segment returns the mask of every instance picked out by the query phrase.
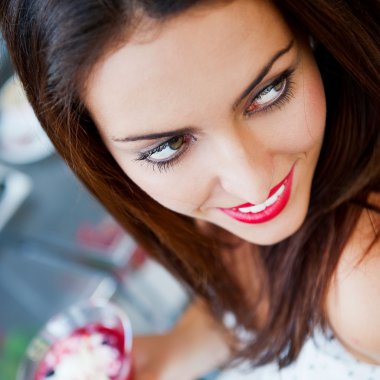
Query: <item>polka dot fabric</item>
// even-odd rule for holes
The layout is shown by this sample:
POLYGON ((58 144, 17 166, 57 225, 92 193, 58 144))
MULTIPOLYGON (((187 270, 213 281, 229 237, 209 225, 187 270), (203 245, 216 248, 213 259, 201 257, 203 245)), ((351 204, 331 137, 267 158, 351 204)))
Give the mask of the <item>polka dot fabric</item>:
POLYGON ((264 366, 253 370, 243 365, 238 368, 225 371, 221 375, 217 380, 380 380, 380 366, 366 364, 352 357, 332 335, 328 337, 318 332, 306 342, 296 362, 282 370, 278 370, 277 366, 273 364, 264 366))

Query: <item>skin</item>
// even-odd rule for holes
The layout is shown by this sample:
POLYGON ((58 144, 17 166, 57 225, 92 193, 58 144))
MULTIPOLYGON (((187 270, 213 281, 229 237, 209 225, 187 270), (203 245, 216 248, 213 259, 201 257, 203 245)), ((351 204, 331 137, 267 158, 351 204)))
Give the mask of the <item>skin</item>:
MULTIPOLYGON (((159 26, 155 25, 136 32, 134 37, 120 49, 107 56, 93 71, 86 93, 86 103, 96 122, 108 148, 125 173, 148 194, 157 201, 171 210, 218 225, 247 241, 258 244, 273 244, 293 234, 303 222, 308 206, 311 182, 322 142, 325 123, 325 101, 321 79, 309 47, 296 38, 275 8, 266 1, 250 1, 240 0, 212 8, 193 9, 159 26), (253 95, 266 87, 288 68, 295 67, 289 101, 266 112, 257 112, 247 119, 244 115, 249 99, 249 95, 234 110, 233 103, 274 55, 292 42, 292 49, 277 60, 259 86, 253 91, 253 95), (246 203, 259 204, 267 199, 270 189, 286 177, 294 164, 294 173, 292 194, 286 207, 280 215, 265 223, 253 225, 239 222, 220 212, 219 207, 232 207, 246 203), (136 136, 174 131, 184 127, 191 127, 194 131, 186 136, 190 141, 180 158, 166 169, 158 169, 145 161, 136 161, 140 152, 157 146, 168 139, 132 141, 116 141, 136 136)), ((273 90, 265 99, 279 93, 273 90)))
MULTIPOLYGON (((336 272, 330 286, 326 302, 326 310, 331 327, 346 349, 359 360, 373 364, 380 365, 380 332, 379 328, 380 314, 379 300, 380 296, 380 282, 379 278, 380 268, 380 245, 379 241, 368 250, 376 234, 378 235, 380 231, 376 226, 380 226, 380 217, 375 213, 364 210, 359 220, 357 227, 345 249, 336 272)), ((380 196, 372 194, 369 200, 374 204, 380 205, 380 196)))
MULTIPOLYGON (((311 184, 323 139, 326 112, 325 99, 322 82, 311 49, 301 36, 295 35, 275 8, 267 1, 238 0, 224 4, 192 9, 160 24, 147 20, 124 45, 108 54, 93 69, 88 82, 84 99, 107 147, 124 172, 151 197, 169 209, 219 226, 250 243, 262 245, 273 244, 290 236, 303 224, 309 202, 311 184), (234 220, 220 211, 219 207, 231 207, 247 203, 258 204, 267 199, 270 189, 286 177, 293 166, 294 170, 293 186, 288 204, 278 216, 262 224, 247 224, 234 220), (244 114, 252 106, 249 102, 289 68, 295 68, 291 78, 291 93, 280 105, 264 111, 256 98, 254 104, 256 112, 248 117, 244 114), (161 150, 160 154, 175 153, 178 158, 173 164, 160 168, 137 158, 178 134, 186 137, 179 151, 161 150), (292 48, 277 60, 259 85, 234 108, 235 101, 273 56, 291 44, 292 48), (171 137, 136 140, 138 136, 172 132, 171 137)), ((359 265, 358 260, 374 233, 367 216, 363 212, 358 229, 345 249, 336 275, 331 285, 326 305, 327 316, 336 335, 353 355, 366 362, 380 363, 380 336, 377 329, 380 312, 371 300, 380 298, 379 265, 378 255, 371 254, 359 265), (368 299, 361 294, 372 294, 368 299)), ((264 99, 276 98, 280 91, 272 90, 264 99)))

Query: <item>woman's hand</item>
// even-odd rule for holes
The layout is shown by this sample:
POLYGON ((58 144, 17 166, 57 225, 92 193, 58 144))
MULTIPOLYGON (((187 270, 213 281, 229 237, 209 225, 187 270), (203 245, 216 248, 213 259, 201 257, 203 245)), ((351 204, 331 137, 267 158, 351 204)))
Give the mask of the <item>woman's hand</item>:
POLYGON ((227 334, 209 315, 207 309, 201 302, 197 301, 188 309, 175 327, 167 334, 135 337, 133 347, 133 380, 194 380, 219 366, 228 359, 230 352, 227 342, 227 334))

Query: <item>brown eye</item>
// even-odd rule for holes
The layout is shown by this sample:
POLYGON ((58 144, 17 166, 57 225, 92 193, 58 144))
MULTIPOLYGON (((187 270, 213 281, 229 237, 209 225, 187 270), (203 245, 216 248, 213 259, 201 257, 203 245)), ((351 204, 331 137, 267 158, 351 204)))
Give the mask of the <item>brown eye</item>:
POLYGON ((150 152, 148 152, 148 157, 154 160, 159 161, 167 160, 173 157, 186 146, 189 142, 190 138, 185 135, 174 136, 170 139, 164 143, 155 148, 150 152))
POLYGON ((155 167, 156 166, 160 169, 166 169, 172 165, 182 157, 193 142, 194 142, 198 139, 194 136, 186 133, 186 134, 171 137, 166 141, 160 144, 154 148, 148 151, 140 153, 139 157, 137 158, 138 162, 142 160, 147 162, 155 167))
POLYGON ((173 150, 177 150, 181 148, 184 143, 184 136, 176 136, 169 140, 168 143, 169 148, 173 150))
POLYGON ((285 93, 287 81, 285 77, 283 80, 277 81, 263 89, 250 103, 244 113, 248 115, 273 104, 285 93))
POLYGON ((277 85, 273 86, 274 90, 279 91, 281 90, 283 86, 283 82, 279 82, 277 85))

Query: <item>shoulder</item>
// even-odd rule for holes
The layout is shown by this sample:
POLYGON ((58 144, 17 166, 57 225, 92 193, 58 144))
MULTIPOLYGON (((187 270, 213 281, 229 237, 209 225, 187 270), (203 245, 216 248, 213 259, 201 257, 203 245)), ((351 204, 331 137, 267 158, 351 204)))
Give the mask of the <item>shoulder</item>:
POLYGON ((361 216, 355 231, 343 253, 336 272, 331 283, 327 297, 326 310, 329 323, 335 334, 348 351, 352 353, 357 359, 376 364, 380 364, 380 243, 379 239, 363 258, 363 254, 376 236, 371 222, 379 222, 380 217, 374 213, 371 214, 372 221, 366 209, 361 216))

